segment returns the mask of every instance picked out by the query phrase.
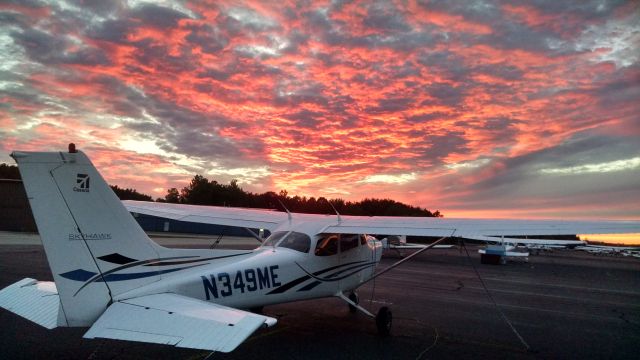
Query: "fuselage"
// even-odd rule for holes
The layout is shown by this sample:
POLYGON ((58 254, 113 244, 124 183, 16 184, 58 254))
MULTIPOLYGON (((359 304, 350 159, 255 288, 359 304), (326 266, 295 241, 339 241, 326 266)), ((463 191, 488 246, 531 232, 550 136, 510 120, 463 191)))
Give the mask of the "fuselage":
POLYGON ((124 299, 144 294, 169 292, 237 308, 250 308, 300 300, 333 296, 339 293, 353 290, 373 275, 375 268, 381 257, 382 243, 374 238, 364 235, 317 234, 313 235, 290 229, 284 229, 273 233, 260 248, 248 251, 228 250, 216 250, 210 253, 196 252, 198 256, 189 260, 167 261, 170 266, 183 266, 191 263, 193 267, 175 272, 159 281, 120 295, 117 299, 124 299))

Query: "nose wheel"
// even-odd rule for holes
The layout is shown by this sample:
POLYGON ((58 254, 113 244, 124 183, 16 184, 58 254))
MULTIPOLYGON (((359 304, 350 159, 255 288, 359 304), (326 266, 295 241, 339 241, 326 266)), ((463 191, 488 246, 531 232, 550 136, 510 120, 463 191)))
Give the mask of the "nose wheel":
POLYGON ((392 313, 389 308, 385 306, 380 308, 376 316, 376 324, 378 331, 379 335, 383 336, 387 336, 390 334, 392 323, 392 313))

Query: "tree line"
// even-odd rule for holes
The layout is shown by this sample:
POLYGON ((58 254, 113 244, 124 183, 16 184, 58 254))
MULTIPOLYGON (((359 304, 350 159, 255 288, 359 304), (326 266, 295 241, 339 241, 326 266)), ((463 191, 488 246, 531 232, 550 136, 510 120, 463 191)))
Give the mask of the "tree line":
POLYGON ((21 179, 19 171, 17 166, 13 165, 10 165, 3 163, 1 164, 0 165, 0 179, 12 179, 19 180, 21 179))
MULTIPOLYGON (((332 214, 336 211, 344 215, 379 216, 442 217, 441 213, 437 210, 433 212, 428 209, 405 204, 391 199, 385 199, 369 198, 359 201, 352 202, 339 198, 328 199, 323 197, 290 196, 286 190, 282 190, 278 193, 271 191, 258 194, 247 191, 238 186, 237 180, 233 180, 228 184, 219 183, 214 180, 210 180, 200 175, 195 175, 188 185, 179 190, 175 188, 168 189, 164 198, 157 198, 155 201, 161 202, 200 205, 274 209, 285 211, 284 207, 291 212, 308 213, 332 214)), ((121 188, 116 185, 110 185, 115 194, 122 200, 154 201, 153 198, 132 188, 121 188)), ((20 179, 18 168, 14 165, 0 164, 0 179, 20 179)))
POLYGON ((271 191, 258 194, 246 191, 237 185, 237 180, 233 180, 228 184, 219 183, 214 180, 209 180, 201 175, 196 175, 187 186, 179 190, 175 188, 168 189, 166 196, 158 201, 187 204, 274 209, 284 211, 283 206, 291 212, 304 213, 335 213, 334 208, 341 214, 346 215, 379 216, 408 216, 441 217, 441 213, 437 211, 433 212, 424 208, 408 205, 389 199, 381 199, 369 198, 356 202, 348 201, 338 198, 329 199, 322 197, 290 196, 286 190, 282 190, 278 193, 271 191))

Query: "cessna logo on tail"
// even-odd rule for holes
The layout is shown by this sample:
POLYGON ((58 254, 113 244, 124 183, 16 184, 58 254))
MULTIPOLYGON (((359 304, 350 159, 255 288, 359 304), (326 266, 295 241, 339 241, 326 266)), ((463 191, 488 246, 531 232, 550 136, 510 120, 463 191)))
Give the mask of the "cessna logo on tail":
POLYGON ((89 192, 90 186, 90 177, 86 174, 77 174, 77 178, 76 180, 77 186, 73 186, 73 191, 80 192, 89 192))

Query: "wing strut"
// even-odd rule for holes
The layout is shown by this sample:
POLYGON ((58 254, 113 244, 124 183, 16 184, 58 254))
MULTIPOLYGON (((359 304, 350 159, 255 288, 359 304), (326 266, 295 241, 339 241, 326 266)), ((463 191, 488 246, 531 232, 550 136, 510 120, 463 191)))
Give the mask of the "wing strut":
POLYGON ((279 198, 277 199, 281 205, 285 210, 287 212, 289 223, 293 222, 292 221, 292 215, 291 213, 281 200, 279 198))
POLYGON ((245 228, 245 230, 251 234, 258 242, 262 243, 264 240, 257 234, 252 230, 248 228, 245 228))
POLYGON ((363 313, 372 318, 375 318, 375 315, 374 315, 344 295, 342 291, 338 292, 335 296, 343 300, 363 313))
POLYGON ((430 244, 424 248, 421 249, 399 261, 395 263, 375 274, 373 276, 361 283, 361 285, 366 283, 387 272, 407 261, 423 252, 428 250, 434 247, 441 242, 453 236, 456 230, 454 229, 451 235, 443 237, 430 244))

